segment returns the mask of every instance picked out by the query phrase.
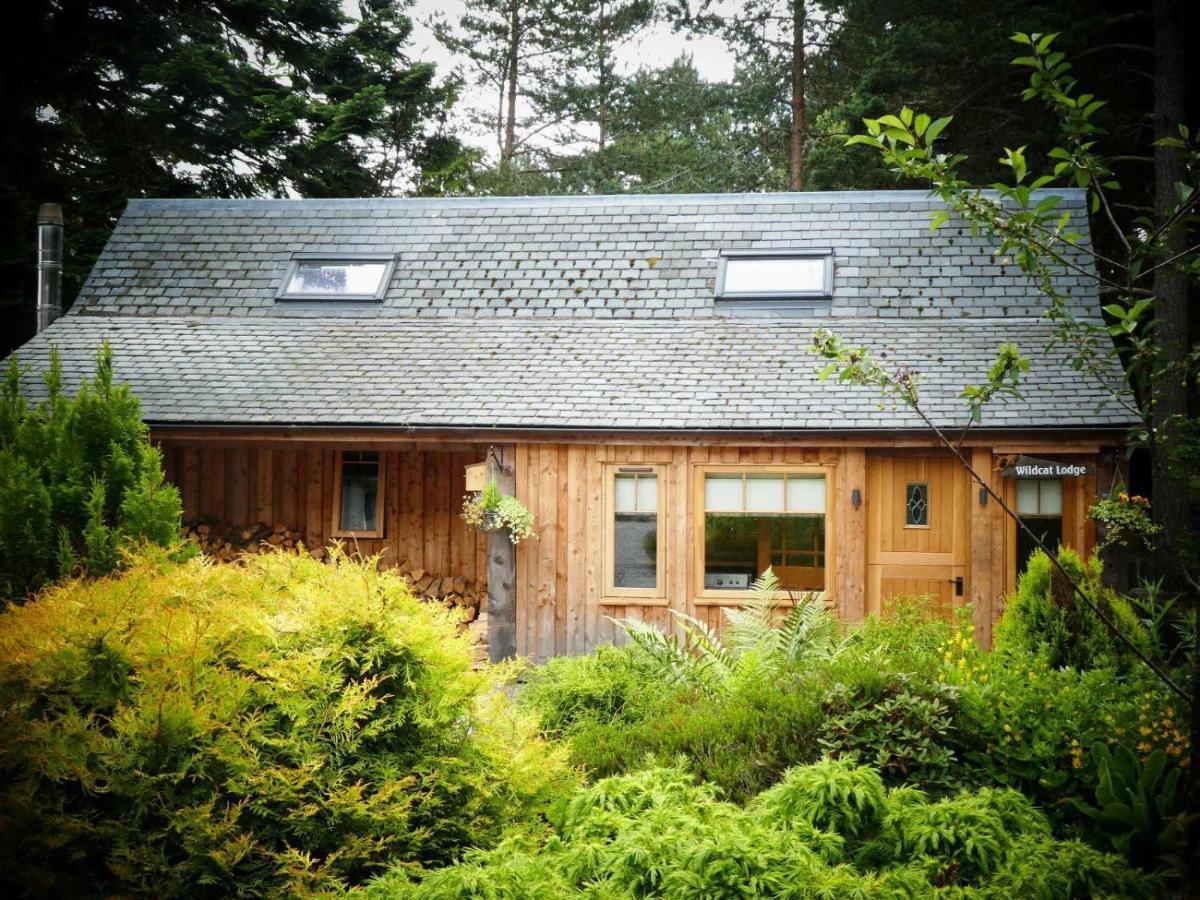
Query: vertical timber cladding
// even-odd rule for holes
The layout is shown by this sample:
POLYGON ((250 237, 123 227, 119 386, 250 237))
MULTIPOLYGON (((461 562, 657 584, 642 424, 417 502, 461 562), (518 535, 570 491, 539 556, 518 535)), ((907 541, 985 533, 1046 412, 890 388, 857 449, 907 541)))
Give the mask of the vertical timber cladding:
MULTIPOLYGON (((322 547, 330 542, 333 522, 336 446, 327 444, 251 445, 189 445, 168 443, 163 445, 166 477, 180 489, 185 522, 207 518, 240 526, 283 524, 301 532, 308 547, 322 547)), ((487 581, 486 537, 470 530, 458 515, 464 493, 464 467, 482 460, 486 447, 382 450, 385 484, 383 538, 357 538, 357 546, 364 556, 382 552, 385 565, 407 560, 412 569, 423 569, 435 577, 462 576, 483 587, 487 581)))
POLYGON ((696 597, 696 528, 703 529, 703 512, 696 507, 696 479, 702 466, 723 465, 827 466, 827 488, 832 499, 828 525, 831 557, 826 597, 846 619, 859 620, 865 608, 865 508, 851 505, 852 489, 865 493, 866 457, 863 449, 825 449, 776 446, 767 447, 525 443, 516 445, 516 493, 533 515, 539 538, 520 544, 517 553, 517 653, 542 661, 555 655, 584 653, 603 643, 623 643, 623 633, 612 619, 639 619, 669 632, 678 627, 672 611, 693 615, 719 631, 724 622, 723 608, 743 602, 733 596, 726 602, 696 597), (661 466, 658 502, 664 511, 659 538, 664 543, 661 598, 605 598, 605 466, 661 466))

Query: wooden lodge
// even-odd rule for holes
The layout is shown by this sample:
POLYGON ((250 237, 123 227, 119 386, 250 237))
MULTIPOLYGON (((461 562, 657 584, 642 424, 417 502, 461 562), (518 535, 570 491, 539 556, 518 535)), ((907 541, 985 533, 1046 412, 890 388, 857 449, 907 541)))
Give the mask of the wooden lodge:
MULTIPOLYGON (((117 375, 136 390, 190 523, 221 553, 242 540, 323 548, 336 539, 403 569, 426 595, 482 612, 495 657, 514 652, 540 660, 620 639, 613 619, 638 618, 670 630, 676 610, 721 627, 723 608, 743 602, 755 577, 770 565, 792 597, 816 593, 848 621, 879 611, 894 595, 926 595, 941 615, 969 602, 985 642, 1030 547, 1001 509, 910 411, 888 405, 870 390, 821 381, 809 345, 818 326, 920 373, 922 409, 957 438, 966 414, 957 393, 983 376, 999 344, 1014 341, 1033 362, 1021 399, 995 403, 963 440, 963 454, 994 490, 1044 536, 1089 553, 1094 539, 1086 508, 1111 482, 1128 417, 1117 404, 1119 372, 1101 384, 1077 372, 1053 338, 1036 290, 959 222, 929 230, 936 203, 920 191, 828 194, 323 201, 132 201, 73 309, 18 353, 36 371, 57 346, 69 384, 89 374, 92 351, 104 339, 113 345, 117 375), (470 530, 458 513, 480 468, 532 512, 538 537, 513 547, 504 535, 470 530)), ((1094 281, 1067 269, 1059 275, 1080 316, 1099 317, 1094 281)), ((1064 202, 1086 229, 1082 194, 1064 192, 1064 202)))

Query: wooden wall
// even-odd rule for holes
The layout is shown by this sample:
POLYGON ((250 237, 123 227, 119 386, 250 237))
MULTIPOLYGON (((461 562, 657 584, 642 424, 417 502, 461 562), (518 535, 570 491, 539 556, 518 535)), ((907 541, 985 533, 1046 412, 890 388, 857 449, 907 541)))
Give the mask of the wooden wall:
MULTIPOLYGON (((532 511, 539 538, 519 545, 516 562, 517 652, 542 661, 554 655, 584 653, 605 642, 620 643, 625 635, 610 619, 640 619, 668 631, 676 627, 672 610, 690 614, 719 630, 725 621, 722 608, 742 602, 740 598, 698 596, 695 538, 697 526, 696 467, 707 465, 823 466, 832 503, 827 522, 826 599, 846 621, 859 621, 867 612, 869 469, 882 451, 844 445, 831 447, 597 443, 561 442, 509 444, 515 463, 516 494, 532 511), (664 511, 664 597, 634 600, 604 597, 604 469, 608 465, 662 465, 664 478, 658 502, 664 511), (861 491, 858 508, 851 503, 854 489, 861 491)), ((311 547, 324 546, 332 535, 335 443, 225 443, 174 438, 162 443, 168 477, 181 488, 186 520, 205 517, 249 525, 281 523, 301 531, 311 547)), ((437 577, 461 575, 481 585, 487 580, 486 536, 471 532, 459 518, 465 466, 485 460, 487 445, 457 444, 444 446, 392 444, 385 450, 385 537, 358 541, 363 553, 385 552, 385 561, 404 561, 437 577)), ((1015 530, 996 503, 980 504, 977 485, 967 489, 966 602, 973 602, 980 636, 986 644, 1014 583, 1015 530)), ((1064 533, 1069 543, 1089 553, 1094 539, 1086 509, 1097 489, 1095 476, 1064 482, 1064 533)), ((1010 502, 1016 501, 1013 481, 1000 477, 1000 463, 1014 449, 970 448, 972 465, 1010 502)))
MULTIPOLYGON (((719 631, 724 622, 723 608, 743 601, 697 598, 695 540, 699 502, 693 493, 695 465, 820 465, 828 468, 827 489, 834 500, 829 518, 826 599, 845 621, 860 621, 867 612, 868 506, 868 452, 862 447, 825 448, 541 443, 516 445, 516 492, 533 514, 540 538, 520 545, 517 556, 517 652, 540 661, 555 655, 583 653, 605 642, 620 643, 625 635, 610 619, 637 619, 669 631, 677 626, 671 610, 693 615, 719 631), (664 465, 665 479, 658 503, 665 508, 665 599, 622 601, 604 596, 604 465, 664 465), (858 509, 850 501, 856 487, 861 493, 858 509)), ((980 504, 977 484, 967 482, 961 508, 955 511, 966 587, 959 604, 973 603, 980 640, 990 646, 992 626, 1003 612, 1005 596, 1014 589, 1015 528, 995 502, 980 504)), ((1096 492, 1095 477, 1064 481, 1064 539, 1087 554, 1095 539, 1085 510, 1096 492)), ((1010 503, 1015 503, 1014 482, 999 475, 1003 457, 988 448, 974 448, 971 462, 1010 503)))
MULTIPOLYGON (((323 547, 332 539, 335 450, 331 445, 284 446, 244 445, 190 446, 177 443, 163 444, 166 476, 181 489, 185 521, 207 518, 244 525, 281 523, 302 533, 309 547, 323 547)), ((384 562, 408 561, 412 568, 422 568, 436 577, 461 575, 481 585, 486 582, 486 537, 469 529, 458 516, 464 492, 464 467, 484 459, 485 448, 470 447, 450 449, 384 451, 385 481, 384 538, 357 540, 363 554, 384 553, 384 562)))
POLYGON ((516 493, 533 513, 539 539, 519 545, 517 557, 517 652, 540 661, 554 655, 583 653, 604 642, 622 643, 623 633, 610 619, 640 619, 667 631, 676 626, 671 610, 685 612, 720 630, 724 621, 722 606, 739 604, 741 599, 706 600, 695 597, 693 466, 707 464, 759 465, 764 464, 817 465, 833 467, 826 487, 836 502, 837 533, 827 564, 828 594, 844 616, 859 619, 862 607, 863 526, 861 512, 850 508, 850 483, 863 473, 863 450, 789 447, 703 447, 648 445, 597 445, 541 443, 516 446, 516 493), (662 464, 666 470, 658 504, 665 510, 665 599, 620 601, 604 597, 604 522, 603 471, 604 464, 662 464))

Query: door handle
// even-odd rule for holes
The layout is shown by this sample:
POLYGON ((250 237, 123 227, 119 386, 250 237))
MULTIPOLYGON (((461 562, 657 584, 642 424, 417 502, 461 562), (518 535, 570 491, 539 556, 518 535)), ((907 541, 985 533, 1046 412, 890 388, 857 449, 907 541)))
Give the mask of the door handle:
POLYGON ((962 597, 964 592, 964 580, 963 576, 958 576, 952 579, 948 579, 949 583, 954 584, 955 588, 955 596, 962 597))

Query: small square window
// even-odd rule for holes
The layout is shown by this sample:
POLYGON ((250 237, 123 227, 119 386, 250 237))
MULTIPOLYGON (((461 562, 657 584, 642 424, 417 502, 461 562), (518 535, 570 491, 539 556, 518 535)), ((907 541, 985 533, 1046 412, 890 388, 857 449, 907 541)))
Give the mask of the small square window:
POLYGON ((384 483, 381 455, 378 451, 339 451, 337 461, 333 532, 335 537, 382 537, 384 483))
POLYGON ((394 266, 394 257, 387 255, 346 257, 303 255, 293 257, 277 296, 280 300, 381 300, 386 289, 394 266))
POLYGON ((906 490, 905 521, 906 527, 929 527, 929 485, 926 481, 918 483, 907 483, 906 490))
POLYGON ((1062 516, 1062 482, 1058 480, 1024 479, 1016 482, 1017 511, 1018 515, 1045 516, 1062 516))
POLYGON ((832 292, 832 250, 783 250, 779 251, 729 251, 722 253, 719 266, 716 295, 718 300, 820 298, 829 297, 832 292))

